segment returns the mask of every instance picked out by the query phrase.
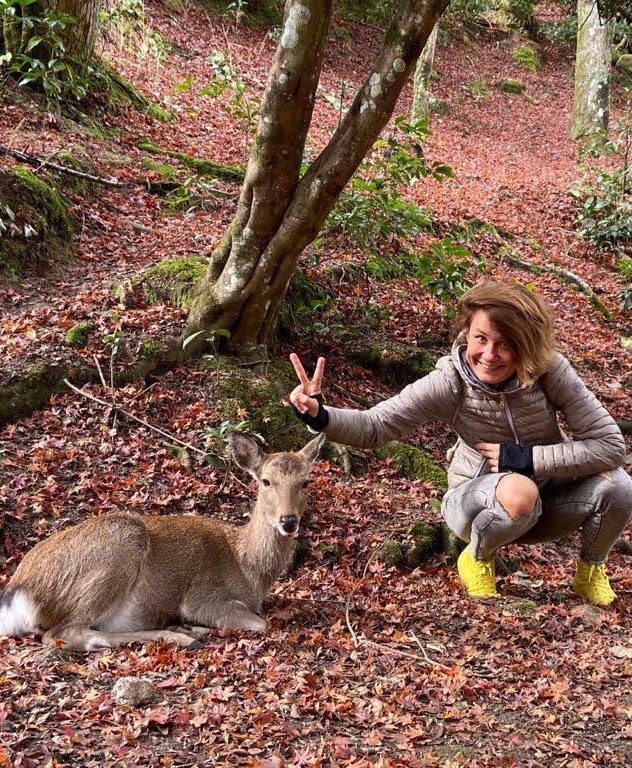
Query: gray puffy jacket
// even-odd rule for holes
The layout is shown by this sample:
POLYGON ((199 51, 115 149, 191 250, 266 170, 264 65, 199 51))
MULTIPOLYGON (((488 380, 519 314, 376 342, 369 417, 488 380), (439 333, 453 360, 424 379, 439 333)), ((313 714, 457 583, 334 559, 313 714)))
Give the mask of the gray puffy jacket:
POLYGON ((431 373, 407 386, 398 394, 365 411, 327 407, 331 419, 325 431, 329 439, 360 448, 371 448, 402 437, 429 420, 437 420, 450 424, 458 436, 458 441, 449 453, 448 483, 452 488, 471 478, 490 471, 487 460, 476 451, 475 445, 481 442, 497 443, 515 441, 533 448, 533 462, 536 481, 541 482, 550 477, 577 477, 611 470, 622 465, 625 454, 624 439, 614 420, 586 386, 563 355, 557 354, 550 368, 531 385, 522 387, 516 378, 501 391, 494 390, 478 381, 461 362, 462 345, 455 343, 451 355, 440 358, 431 373), (559 413, 570 436, 566 436, 558 424, 559 413))

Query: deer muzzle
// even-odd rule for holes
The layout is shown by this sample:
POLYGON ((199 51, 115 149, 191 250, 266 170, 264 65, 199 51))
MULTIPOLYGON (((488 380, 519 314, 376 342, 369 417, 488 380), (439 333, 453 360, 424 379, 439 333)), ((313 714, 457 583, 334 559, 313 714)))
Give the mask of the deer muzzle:
POLYGON ((280 518, 280 531, 282 535, 289 536, 296 536, 298 532, 299 525, 299 521, 297 515, 285 515, 280 518))

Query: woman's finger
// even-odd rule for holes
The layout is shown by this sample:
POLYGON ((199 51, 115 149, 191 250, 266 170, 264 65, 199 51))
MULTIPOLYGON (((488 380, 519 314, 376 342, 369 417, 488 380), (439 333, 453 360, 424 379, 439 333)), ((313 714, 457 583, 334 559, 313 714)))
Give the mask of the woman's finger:
POLYGON ((289 358, 301 383, 303 386, 305 393, 307 393, 310 381, 301 362, 299 358, 295 353, 291 353, 289 358))
POLYGON ((314 373, 312 379, 312 394, 316 394, 321 392, 322 380, 323 380, 325 365, 325 357, 318 357, 314 373))

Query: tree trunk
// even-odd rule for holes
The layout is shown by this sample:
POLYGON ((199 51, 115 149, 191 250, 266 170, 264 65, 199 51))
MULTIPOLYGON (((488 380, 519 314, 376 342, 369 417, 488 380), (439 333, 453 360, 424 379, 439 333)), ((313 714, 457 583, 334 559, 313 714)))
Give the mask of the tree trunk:
POLYGON ((6 50, 14 55, 27 51, 27 46, 32 37, 39 35, 43 37, 43 42, 30 53, 34 58, 40 57, 47 62, 52 52, 46 40, 46 30, 40 25, 31 21, 41 17, 48 11, 63 13, 75 18, 76 23, 54 33, 60 35, 65 45, 66 53, 82 64, 86 64, 92 57, 96 37, 101 0, 38 0, 34 3, 22 9, 22 15, 11 16, 5 15, 3 19, 3 36, 6 50), (29 22, 25 23, 27 17, 29 22))
MULTIPOLYGON (((211 257, 209 266, 190 311, 185 335, 189 336, 198 331, 222 329, 230 332, 229 348, 243 354, 253 349, 262 354, 271 334, 278 311, 302 250, 314 239, 340 193, 385 126, 432 30, 450 0, 401 0, 373 66, 354 101, 325 148, 300 178, 300 167, 314 103, 334 0, 287 0, 282 35, 270 70, 257 131, 235 217, 211 257)), ((195 352, 202 344, 203 333, 189 347, 195 352)))
POLYGON ((429 116, 430 86, 430 80, 434 59, 436 43, 438 32, 438 24, 436 24, 424 47, 416 66, 413 89, 413 103, 411 113, 412 121, 423 120, 428 120, 429 116))
POLYGON ((575 84, 571 133, 572 139, 606 136, 608 128, 612 45, 614 27, 614 21, 600 18, 597 3, 592 0, 577 0, 578 31, 575 70, 575 84))

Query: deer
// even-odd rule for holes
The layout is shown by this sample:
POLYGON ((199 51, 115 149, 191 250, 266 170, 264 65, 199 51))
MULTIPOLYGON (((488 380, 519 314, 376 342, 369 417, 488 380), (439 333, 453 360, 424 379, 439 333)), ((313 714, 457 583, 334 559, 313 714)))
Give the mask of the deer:
POLYGON ((34 633, 45 645, 64 650, 89 652, 136 642, 167 641, 186 648, 199 647, 214 627, 263 633, 268 623, 258 614, 272 585, 288 566, 306 503, 308 479, 325 437, 322 433, 296 452, 265 453, 256 439, 233 430, 226 439, 233 461, 257 480, 258 492, 247 524, 238 525, 203 516, 143 516, 125 512, 94 516, 54 534, 35 545, 24 557, 0 595, 0 635, 18 637, 34 633))

